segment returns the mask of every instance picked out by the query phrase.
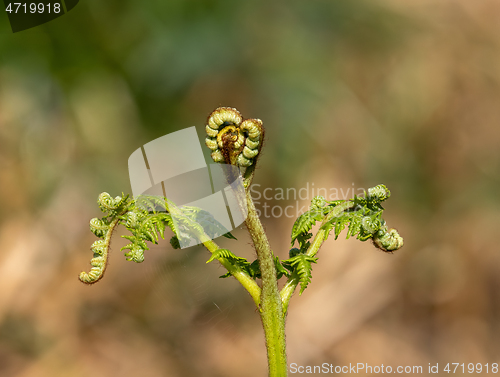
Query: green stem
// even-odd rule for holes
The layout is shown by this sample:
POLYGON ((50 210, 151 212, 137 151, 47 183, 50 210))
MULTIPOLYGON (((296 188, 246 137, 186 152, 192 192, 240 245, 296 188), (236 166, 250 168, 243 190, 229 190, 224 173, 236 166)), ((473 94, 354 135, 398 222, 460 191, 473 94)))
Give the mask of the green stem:
MULTIPOLYGON (((306 253, 306 255, 313 257, 317 254, 320 248, 328 235, 328 233, 321 227, 333 218, 339 216, 345 211, 355 206, 354 201, 349 200, 339 204, 332 209, 324 219, 320 227, 306 253)), ((299 278, 296 274, 292 274, 283 288, 280 293, 281 298, 283 305, 283 311, 285 315, 289 305, 289 302, 299 282, 299 278)))
MULTIPOLYGON (((111 238, 115 229, 120 224, 120 219, 117 217, 109 224, 108 229, 106 235, 104 239, 105 245, 102 255, 93 258, 91 262, 92 267, 89 273, 83 272, 79 275, 79 280, 86 284, 93 284, 99 281, 103 276, 108 264, 108 257, 109 255, 111 238), (98 261, 97 265, 94 261, 98 261)), ((117 216, 120 216, 122 215, 127 211, 124 211, 117 216)))
MULTIPOLYGON (((233 276, 234 276, 249 293, 258 308, 260 304, 261 290, 257 283, 248 275, 248 273, 224 258, 216 258, 228 271, 233 276)), ((191 230, 203 244, 212 254, 220 248, 199 226, 195 226, 191 226, 191 230)), ((171 201, 169 204, 169 212, 177 215, 178 216, 183 216, 179 210, 171 201)))
POLYGON ((276 377, 287 376, 287 365, 285 335, 285 319, 283 315, 283 309, 277 283, 276 271, 272 252, 266 235, 257 213, 249 191, 248 189, 246 193, 248 214, 246 224, 255 247, 260 267, 262 279, 262 288, 261 299, 259 309, 265 335, 268 358, 269 372, 269 377, 276 377))
POLYGON ((245 189, 249 189, 250 186, 253 180, 254 174, 255 172, 256 162, 249 167, 246 168, 243 178, 243 184, 245 188, 245 189))
POLYGON ((290 276, 290 277, 285 285, 282 289, 280 293, 281 298, 283 307, 283 315, 285 316, 288 308, 289 302, 296 288, 299 283, 299 276, 295 273, 290 276))
MULTIPOLYGON (((216 259, 225 267, 232 276, 234 276, 249 293, 254 301, 258 308, 260 304, 261 290, 257 283, 245 272, 240 269, 239 267, 232 264, 227 260, 223 258, 216 259)), ((219 249, 219 246, 207 236, 205 234, 202 238, 203 245, 212 253, 213 253, 219 249)))

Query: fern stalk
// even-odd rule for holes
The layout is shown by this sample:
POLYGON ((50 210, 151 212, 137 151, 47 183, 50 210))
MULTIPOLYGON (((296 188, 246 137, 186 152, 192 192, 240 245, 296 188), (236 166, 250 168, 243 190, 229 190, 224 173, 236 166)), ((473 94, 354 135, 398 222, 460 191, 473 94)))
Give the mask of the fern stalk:
MULTIPOLYGON (((320 228, 314 237, 313 242, 308 249, 306 253, 309 256, 314 257, 317 253, 325 240, 328 234, 328 232, 320 226, 320 228)), ((325 224, 335 217, 341 215, 345 211, 355 206, 355 203, 352 201, 347 201, 338 205, 326 216, 321 225, 323 226, 325 224)))
POLYGON ((249 191, 247 191, 246 195, 248 207, 248 216, 246 220, 246 225, 256 250, 261 272, 262 291, 260 301, 259 309, 265 336, 268 359, 269 373, 269 377, 287 376, 287 364, 285 334, 285 319, 283 315, 283 309, 277 283, 276 269, 270 245, 261 222, 259 218, 249 191))

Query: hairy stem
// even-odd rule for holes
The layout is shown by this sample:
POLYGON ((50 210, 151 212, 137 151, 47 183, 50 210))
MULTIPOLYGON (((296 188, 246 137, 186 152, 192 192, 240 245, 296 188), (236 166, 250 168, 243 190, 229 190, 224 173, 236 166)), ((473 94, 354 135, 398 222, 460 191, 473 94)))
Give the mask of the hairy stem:
POLYGON ((290 276, 290 277, 285 285, 282 289, 280 293, 281 298, 283 307, 283 316, 285 316, 288 308, 289 302, 300 280, 298 275, 295 273, 290 276))
MULTIPOLYGON (((339 216, 345 211, 355 206, 354 201, 346 201, 334 207, 332 211, 326 216, 321 225, 306 253, 306 255, 313 257, 317 254, 320 248, 328 235, 327 231, 320 228, 325 224, 333 218, 339 216)), ((296 288, 299 283, 299 279, 296 274, 292 274, 285 285, 282 289, 280 293, 281 298, 283 306, 283 314, 285 315, 289 305, 289 302, 296 288)))
POLYGON ((244 185, 245 189, 249 189, 252 183, 255 171, 255 167, 256 165, 255 163, 250 166, 251 167, 246 168, 243 178, 244 185))
POLYGON ((104 240, 105 246, 103 250, 102 255, 96 256, 91 260, 91 264, 92 268, 89 272, 90 273, 82 272, 79 276, 80 281, 86 284, 93 284, 102 279, 108 263, 108 259, 110 248, 111 239, 115 228, 119 225, 120 219, 116 218, 109 224, 107 232, 104 240))
POLYGON ((248 211, 248 216, 246 220, 246 224, 255 247, 260 267, 262 279, 262 288, 261 299, 259 308, 265 335, 268 358, 269 372, 269 377, 287 376, 286 342, 285 344, 285 322, 282 305, 277 283, 276 271, 272 252, 266 235, 257 213, 249 191, 246 192, 248 211))

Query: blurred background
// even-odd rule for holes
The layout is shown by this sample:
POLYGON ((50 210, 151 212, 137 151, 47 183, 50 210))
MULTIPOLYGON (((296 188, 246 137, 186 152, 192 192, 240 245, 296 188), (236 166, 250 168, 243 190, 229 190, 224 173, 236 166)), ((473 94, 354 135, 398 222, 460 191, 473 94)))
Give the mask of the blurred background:
MULTIPOLYGON (((116 235, 106 277, 94 286, 85 286, 76 279, 82 270, 90 270, 90 246, 95 239, 88 226, 89 219, 101 215, 95 200, 103 190, 115 195, 130 191, 127 157, 144 143, 187 126, 204 126, 208 114, 219 105, 237 107, 245 117, 261 118, 266 128, 266 142, 254 182, 264 189, 311 187, 344 190, 386 184, 393 193, 386 205, 385 220, 405 238, 405 247, 390 256, 366 242, 330 238, 323 247, 308 290, 292 298, 287 323, 288 361, 302 365, 363 363, 396 366, 458 363, 500 362, 500 249, 497 238, 500 221, 500 18, 500 2, 493 0, 274 1, 233 2, 228 0, 108 1, 85 0, 65 16, 38 27, 12 35, 5 14, 0 14, 0 373, 1 377, 158 376, 266 376, 267 364, 261 323, 250 298, 234 279, 218 279, 225 271, 215 264, 205 265, 209 253, 202 249, 173 250, 167 240, 151 248, 142 264, 127 262, 119 250, 125 241, 116 235)), ((286 260, 294 217, 262 218, 276 255, 286 260)), ((251 259, 254 253, 244 227, 233 232, 240 241, 221 240, 219 244, 251 259)), ((269 206, 297 205, 293 198, 267 201, 269 206)))

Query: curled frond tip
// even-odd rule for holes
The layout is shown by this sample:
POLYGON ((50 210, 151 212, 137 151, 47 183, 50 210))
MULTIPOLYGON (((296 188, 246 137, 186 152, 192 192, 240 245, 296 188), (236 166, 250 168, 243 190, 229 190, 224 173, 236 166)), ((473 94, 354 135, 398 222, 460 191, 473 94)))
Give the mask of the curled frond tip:
POLYGON ((219 107, 210 114, 207 121, 206 130, 207 136, 205 141, 208 148, 212 151, 211 156, 215 162, 224 163, 235 165, 242 167, 248 167, 255 164, 259 153, 261 149, 264 133, 263 122, 259 119, 248 119, 244 120, 238 110, 228 107, 219 107))

